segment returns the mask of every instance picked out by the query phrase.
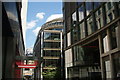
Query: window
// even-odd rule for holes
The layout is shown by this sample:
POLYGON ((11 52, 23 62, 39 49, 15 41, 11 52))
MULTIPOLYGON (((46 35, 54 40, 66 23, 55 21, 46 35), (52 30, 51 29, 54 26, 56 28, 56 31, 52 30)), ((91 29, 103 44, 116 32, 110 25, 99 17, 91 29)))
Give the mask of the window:
POLYGON ((67 35, 67 43, 69 47, 71 44, 71 33, 70 31, 67 35))
POLYGON ((43 52, 43 56, 47 56, 50 57, 48 56, 55 57, 60 57, 61 52, 57 50, 58 51, 52 50, 54 51, 50 50, 44 50, 43 52))
POLYGON ((94 28, 93 21, 92 17, 89 17, 87 20, 87 25, 88 31, 88 35, 92 33, 93 31, 94 33, 94 28))
POLYGON ((114 55, 114 61, 113 59, 114 63, 113 61, 114 65, 115 75, 116 80, 118 80, 120 77, 120 55, 117 55, 120 53, 118 53, 114 55))
POLYGON ((86 15, 88 16, 92 10, 93 5, 92 2, 86 2, 86 15))
POLYGON ((106 19, 107 23, 108 23, 115 19, 115 12, 114 7, 112 2, 109 2, 105 4, 106 14, 106 19))
POLYGON ((44 48, 60 48, 61 46, 60 47, 60 42, 44 42, 44 48))
POLYGON ((76 26, 77 18, 76 13, 75 11, 72 15, 72 25, 73 27, 76 26))
POLYGON ((108 37, 106 32, 107 31, 103 32, 102 37, 102 41, 103 53, 105 53, 109 51, 110 49, 109 48, 108 37))
POLYGON ((44 32, 44 39, 47 40, 60 40, 60 33, 52 33, 44 32))
POLYGON ((79 45, 73 47, 74 60, 76 63, 77 64, 83 64, 84 56, 84 52, 83 48, 79 45))
POLYGON ((73 66, 73 62, 72 57, 73 57, 72 53, 72 49, 69 49, 65 51, 65 66, 68 67, 73 66))
POLYGON ((78 8, 79 21, 79 22, 84 19, 84 9, 83 4, 82 6, 78 8))
POLYGON ((97 29, 101 29, 99 28, 103 27, 103 19, 102 8, 98 9, 95 13, 95 15, 96 21, 97 29))
POLYGON ((109 61, 105 61, 105 66, 106 74, 106 78, 111 79, 112 78, 111 73, 110 65, 110 61, 108 60, 109 61))
POLYGON ((117 38, 116 40, 117 30, 118 28, 115 24, 111 26, 110 29, 110 33, 111 45, 112 49, 117 48, 117 38))
POLYGON ((79 24, 80 30, 80 36, 79 34, 80 38, 81 39, 85 37, 85 29, 84 22, 83 22, 79 24))
POLYGON ((72 41, 74 44, 77 40, 78 42, 78 31, 77 27, 76 27, 72 29, 72 41))

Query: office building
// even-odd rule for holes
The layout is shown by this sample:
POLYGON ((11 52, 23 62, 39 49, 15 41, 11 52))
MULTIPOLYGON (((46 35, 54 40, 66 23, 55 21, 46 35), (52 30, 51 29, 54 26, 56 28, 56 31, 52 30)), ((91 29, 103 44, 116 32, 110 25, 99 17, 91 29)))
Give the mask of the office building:
POLYGON ((64 38, 64 45, 65 65, 65 69, 66 79, 71 80, 113 80, 113 79, 117 80, 120 75, 120 29, 120 2, 63 2, 63 14, 64 30, 63 34, 64 38))
POLYGON ((40 66, 36 69, 36 73, 35 71, 36 75, 34 75, 38 78, 40 78, 46 80, 48 77, 48 75, 50 79, 51 78, 54 80, 54 78, 58 78, 53 75, 55 75, 59 77, 60 79, 61 77, 61 69, 62 53, 62 34, 63 26, 63 22, 62 18, 58 18, 53 20, 52 20, 48 22, 43 25, 42 26, 38 34, 33 50, 33 55, 34 53, 36 57, 37 56, 39 60, 38 66, 40 66), (49 74, 49 71, 53 72, 51 73, 52 75, 49 74))
POLYGON ((22 4, 22 2, 2 2, 2 73, 1 71, 2 75, 2 79, 4 80, 9 79, 7 80, 12 79, 16 79, 21 80, 22 76, 22 72, 23 72, 21 68, 18 68, 17 64, 16 63, 16 56, 24 56, 25 50, 25 48, 23 36, 23 32, 24 32, 22 28, 21 12, 22 4))

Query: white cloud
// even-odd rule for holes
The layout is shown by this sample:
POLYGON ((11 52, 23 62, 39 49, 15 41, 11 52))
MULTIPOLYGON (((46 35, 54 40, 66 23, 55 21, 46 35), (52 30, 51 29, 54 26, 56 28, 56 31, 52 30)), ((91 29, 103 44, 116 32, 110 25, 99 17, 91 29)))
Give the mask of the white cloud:
POLYGON ((32 20, 34 21, 27 22, 27 27, 25 28, 30 29, 31 29, 37 25, 35 24, 39 21, 37 20, 32 20))
POLYGON ((41 28, 42 27, 38 27, 32 31, 35 35, 36 36, 37 36, 39 31, 41 28))
POLYGON ((63 14, 54 14, 50 16, 49 16, 46 21, 47 22, 48 22, 54 19, 63 17, 63 14))
POLYGON ((37 19, 38 17, 41 21, 44 17, 45 13, 43 12, 39 13, 37 13, 36 15, 37 19))

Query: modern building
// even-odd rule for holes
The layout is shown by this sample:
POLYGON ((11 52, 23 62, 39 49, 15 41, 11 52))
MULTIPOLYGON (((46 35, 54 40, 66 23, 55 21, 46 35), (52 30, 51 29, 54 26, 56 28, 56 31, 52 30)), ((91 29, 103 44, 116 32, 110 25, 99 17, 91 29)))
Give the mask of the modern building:
POLYGON ((65 54, 64 52, 65 60, 65 67, 66 79, 71 80, 117 80, 120 75, 120 29, 120 2, 63 2, 63 14, 64 30, 63 34, 64 38, 64 48, 65 54))
POLYGON ((22 76, 22 72, 23 72, 21 68, 18 68, 18 65, 16 63, 17 61, 16 56, 24 56, 25 50, 24 40, 23 36, 23 32, 24 32, 22 28, 21 12, 21 8, 23 7, 22 4, 22 2, 18 1, 20 2, 2 2, 2 73, 1 71, 2 75, 2 79, 4 80, 9 79, 7 80, 11 79, 15 79, 22 80, 20 79, 24 76, 22 76))
POLYGON ((54 78, 57 78, 55 77, 51 77, 56 74, 54 74, 55 71, 56 72, 58 77, 61 78, 61 72, 62 68, 61 70, 62 65, 61 67, 62 55, 62 41, 63 43, 62 39, 63 23, 63 22, 62 18, 59 18, 52 20, 48 22, 43 25, 42 26, 38 34, 37 39, 34 46, 33 51, 33 52, 35 55, 36 56, 39 58, 39 65, 38 65, 39 67, 37 68, 35 74, 36 72, 36 77, 39 78, 46 80, 47 76, 54 78), (47 74, 48 71, 54 72, 50 74, 52 74, 51 76, 48 72, 47 74))

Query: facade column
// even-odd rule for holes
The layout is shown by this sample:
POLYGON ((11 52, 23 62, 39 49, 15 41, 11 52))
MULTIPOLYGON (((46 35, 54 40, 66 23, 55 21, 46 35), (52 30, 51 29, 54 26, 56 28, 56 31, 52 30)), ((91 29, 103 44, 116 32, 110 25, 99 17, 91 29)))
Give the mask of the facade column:
POLYGON ((105 66, 102 56, 102 39, 100 34, 98 37, 99 42, 99 46, 100 56, 101 70, 101 72, 102 80, 106 79, 105 78, 105 66))
POLYGON ((117 38, 117 40, 118 44, 117 42, 119 51, 120 49, 120 33, 119 35, 120 31, 120 22, 119 20, 117 24, 118 24, 117 37, 116 35, 117 38))
MULTIPOLYGON (((112 56, 113 55, 109 54, 110 65, 111 75, 111 79, 109 80, 112 80, 114 77, 114 72, 113 63, 112 56)), ((112 48, 112 46, 110 36, 110 31, 111 30, 107 29, 108 41, 108 46, 110 51, 112 48)))

